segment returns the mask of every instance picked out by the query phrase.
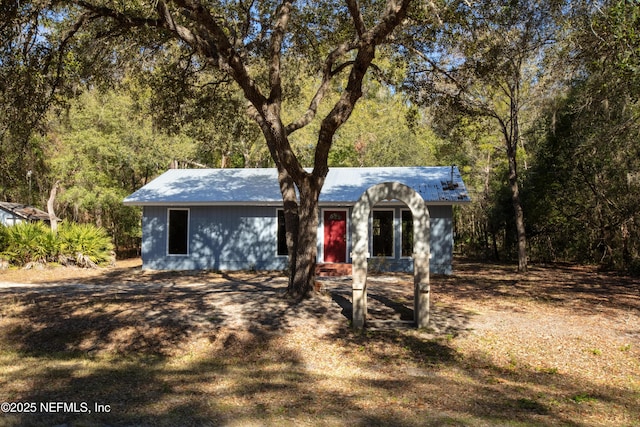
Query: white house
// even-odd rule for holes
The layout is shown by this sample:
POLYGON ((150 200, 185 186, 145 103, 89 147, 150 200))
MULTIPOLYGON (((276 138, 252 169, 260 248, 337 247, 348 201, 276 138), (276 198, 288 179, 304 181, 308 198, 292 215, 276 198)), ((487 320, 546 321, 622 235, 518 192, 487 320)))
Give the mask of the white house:
POLYGON ((48 213, 33 207, 18 203, 0 202, 0 224, 7 226, 12 226, 24 222, 29 222, 42 221, 49 222, 50 218, 48 213))

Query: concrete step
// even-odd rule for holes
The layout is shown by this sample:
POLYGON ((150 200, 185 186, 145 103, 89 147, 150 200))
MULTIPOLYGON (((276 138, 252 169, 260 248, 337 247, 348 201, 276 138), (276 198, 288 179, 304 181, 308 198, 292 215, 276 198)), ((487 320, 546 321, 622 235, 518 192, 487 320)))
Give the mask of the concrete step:
POLYGON ((352 264, 346 263, 318 263, 316 266, 316 275, 322 277, 348 276, 352 275, 352 264))

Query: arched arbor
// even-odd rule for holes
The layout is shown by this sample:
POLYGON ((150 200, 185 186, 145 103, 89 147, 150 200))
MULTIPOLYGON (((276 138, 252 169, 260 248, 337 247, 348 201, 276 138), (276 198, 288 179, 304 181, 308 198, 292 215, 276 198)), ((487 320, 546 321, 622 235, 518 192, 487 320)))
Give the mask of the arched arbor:
POLYGON ((353 267, 352 277, 353 307, 353 328, 364 328, 367 311, 367 297, 366 292, 367 272, 369 253, 369 230, 368 219, 372 208, 382 200, 392 200, 396 199, 403 202, 410 208, 413 218, 413 258, 414 280, 414 320, 418 328, 426 327, 429 321, 429 294, 430 290, 429 279, 429 241, 430 237, 429 212, 422 197, 410 187, 397 182, 385 182, 371 187, 365 191, 354 206, 351 217, 353 249, 351 255, 353 267))

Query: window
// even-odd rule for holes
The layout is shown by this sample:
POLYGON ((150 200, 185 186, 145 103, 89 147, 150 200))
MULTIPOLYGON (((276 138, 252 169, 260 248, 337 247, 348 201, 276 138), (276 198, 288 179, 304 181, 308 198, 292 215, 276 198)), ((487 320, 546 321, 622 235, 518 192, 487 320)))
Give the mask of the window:
POLYGON ((393 228, 394 216, 393 211, 373 211, 372 225, 372 256, 380 256, 393 257, 394 253, 394 226, 393 228))
POLYGON ((401 219, 402 223, 402 248, 401 257, 411 257, 413 253, 413 223, 412 212, 408 210, 403 210, 401 219))
POLYGON ((168 255, 188 255, 188 242, 189 220, 189 209, 169 209, 168 214, 169 219, 168 230, 168 255))
POLYGON ((288 249, 286 241, 286 232, 285 223, 284 210, 280 209, 277 212, 277 256, 288 256, 288 249))

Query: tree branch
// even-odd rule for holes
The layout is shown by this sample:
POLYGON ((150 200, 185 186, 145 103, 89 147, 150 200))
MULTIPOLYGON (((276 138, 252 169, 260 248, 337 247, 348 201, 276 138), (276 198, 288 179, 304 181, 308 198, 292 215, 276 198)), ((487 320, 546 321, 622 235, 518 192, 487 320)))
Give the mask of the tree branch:
POLYGON ((281 72, 281 56, 284 37, 290 17, 292 5, 290 1, 285 0, 279 7, 279 15, 275 25, 271 39, 270 50, 271 61, 269 71, 269 76, 270 90, 269 101, 272 102, 280 103, 282 95, 281 72))
POLYGON ((286 126, 286 133, 289 135, 311 123, 317 114, 317 110, 327 90, 332 79, 346 68, 353 65, 355 61, 346 61, 334 69, 333 68, 334 63, 338 58, 357 46, 355 44, 343 44, 330 53, 327 58, 324 65, 322 81, 310 103, 308 108, 302 116, 295 121, 286 126))
POLYGON ((175 21, 167 5, 164 0, 158 0, 156 8, 158 12, 159 16, 164 22, 164 27, 178 35, 178 36, 187 43, 192 46, 201 43, 193 33, 188 29, 175 23, 175 21))
POLYGON ((354 26, 359 37, 361 37, 366 31, 365 23, 360 12, 359 4, 358 4, 357 0, 347 0, 346 2, 350 14, 351 14, 354 24, 354 26))
MULTIPOLYGON (((63 79, 64 57, 66 47, 86 22, 91 18, 90 13, 83 13, 75 23, 63 36, 57 50, 57 63, 55 76, 44 105, 50 105, 55 96, 56 91, 61 84, 63 79)), ((48 108, 42 108, 37 116, 37 118, 32 120, 33 123, 38 123, 48 110, 48 108)), ((49 59, 45 65, 44 70, 44 74, 48 74, 47 73, 52 60, 50 56, 49 59)))
POLYGON ((411 0, 389 0, 384 13, 379 23, 359 37, 357 54, 353 65, 351 69, 347 85, 340 98, 331 111, 322 121, 315 153, 313 175, 318 178, 324 178, 328 170, 328 155, 336 132, 349 118, 358 100, 362 95, 362 81, 374 58, 377 45, 383 43, 395 28, 402 22, 408 10, 411 0))
POLYGON ((440 67, 438 64, 416 48, 414 47, 408 47, 412 52, 417 55, 423 60, 429 64, 432 68, 425 71, 431 72, 435 72, 443 76, 453 84, 457 88, 462 91, 463 85, 457 80, 453 74, 446 70, 440 67))
POLYGON ((121 24, 130 28, 135 27, 151 26, 154 27, 163 27, 158 20, 148 18, 132 16, 117 11, 105 6, 98 6, 83 0, 76 0, 74 3, 83 8, 92 12, 97 16, 104 16, 112 18, 121 24))
POLYGON ((240 36, 236 36, 235 45, 238 49, 244 47, 244 41, 249 35, 251 29, 252 17, 252 10, 254 3, 255 5, 256 0, 251 0, 247 6, 246 6, 240 2, 240 7, 243 11, 245 15, 245 19, 239 24, 241 25, 240 36))
POLYGON ((266 100, 251 77, 241 56, 235 49, 220 24, 198 0, 172 0, 175 4, 185 9, 188 13, 188 18, 200 27, 198 33, 204 34, 196 40, 194 48, 209 60, 215 61, 216 66, 231 76, 241 88, 246 98, 260 111, 266 100))
MULTIPOLYGON (((356 49, 360 52, 370 47, 376 48, 378 45, 383 43, 395 28, 399 25, 406 15, 411 0, 389 0, 384 13, 379 23, 367 31, 358 7, 357 0, 347 0, 349 10, 354 20, 354 24, 361 40, 343 44, 330 53, 325 63, 325 67, 324 71, 325 75, 337 74, 341 69, 332 70, 333 65, 337 59, 349 51, 356 49)), ((357 58, 356 60, 342 65, 342 69, 346 65, 351 65, 358 66, 359 62, 357 58)), ((371 61, 367 61, 366 67, 371 66, 371 61)))

